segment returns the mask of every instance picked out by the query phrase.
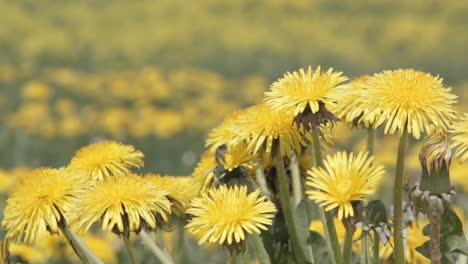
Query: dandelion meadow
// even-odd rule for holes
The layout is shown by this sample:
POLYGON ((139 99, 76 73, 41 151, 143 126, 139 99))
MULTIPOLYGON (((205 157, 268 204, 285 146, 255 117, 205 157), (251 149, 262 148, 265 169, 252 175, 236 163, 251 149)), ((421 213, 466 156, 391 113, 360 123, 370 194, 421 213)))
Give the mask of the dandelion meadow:
POLYGON ((223 263, 240 264, 287 264, 468 263, 468 245, 465 234, 468 193, 468 79, 467 75, 468 9, 467 1, 342 1, 334 0, 214 1, 54 1, 0 1, 0 255, 0 263, 175 264, 223 263))

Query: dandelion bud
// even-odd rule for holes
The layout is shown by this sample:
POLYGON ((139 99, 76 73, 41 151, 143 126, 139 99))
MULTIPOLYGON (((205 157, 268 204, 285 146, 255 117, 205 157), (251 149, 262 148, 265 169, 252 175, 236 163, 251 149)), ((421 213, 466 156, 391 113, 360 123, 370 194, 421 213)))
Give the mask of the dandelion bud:
POLYGON ((450 192, 451 188, 449 173, 449 169, 452 157, 452 155, 448 139, 445 129, 441 127, 435 127, 425 139, 419 156, 422 168, 422 175, 420 185, 421 191, 430 191, 431 194, 436 195, 450 192))

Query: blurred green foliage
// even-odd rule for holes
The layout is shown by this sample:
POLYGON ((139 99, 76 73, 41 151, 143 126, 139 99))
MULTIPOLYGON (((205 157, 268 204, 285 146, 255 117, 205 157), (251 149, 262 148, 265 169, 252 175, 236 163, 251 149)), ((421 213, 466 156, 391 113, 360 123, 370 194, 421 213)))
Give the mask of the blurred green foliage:
POLYGON ((192 1, 126 1, 120 0, 98 1, 38 1, 26 0, 14 1, 0 0, 0 95, 2 123, 0 138, 2 144, 0 165, 8 168, 21 165, 36 166, 46 165, 55 166, 66 165, 76 148, 98 138, 108 137, 134 144, 146 154, 145 170, 171 174, 189 174, 203 146, 203 135, 229 111, 258 101, 269 84, 285 72, 310 65, 333 67, 351 77, 392 68, 408 67, 441 75, 449 86, 462 86, 455 91, 461 96, 467 88, 465 70, 468 66, 468 55, 465 51, 468 40, 468 2, 455 0, 439 1, 394 1, 390 0, 366 1, 247 0, 227 1, 208 0, 192 1), (51 94, 42 100, 30 99, 24 92, 30 83, 46 85, 51 94), (70 100, 74 106, 73 114, 64 119, 56 109, 61 100, 70 100), (159 122, 170 126, 162 129, 157 124, 151 132, 143 133, 146 124, 159 122), (143 87, 157 85, 159 97, 150 96, 153 90, 143 87), (63 127, 69 128, 73 135, 63 136, 63 127), (49 121, 40 123, 39 113, 49 121), (42 125, 28 127, 35 122, 42 125), (146 119, 142 121, 142 110, 146 119))

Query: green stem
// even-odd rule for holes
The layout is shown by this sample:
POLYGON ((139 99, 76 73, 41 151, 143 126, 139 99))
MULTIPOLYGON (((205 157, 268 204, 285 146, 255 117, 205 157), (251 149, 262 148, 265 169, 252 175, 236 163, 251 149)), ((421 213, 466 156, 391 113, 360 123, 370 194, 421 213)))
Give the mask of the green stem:
POLYGON ((262 264, 271 264, 271 262, 270 258, 265 249, 263 243, 258 234, 252 234, 251 236, 254 243, 254 244, 259 262, 262 264))
POLYGON ((368 127, 370 128, 367 128, 367 150, 369 154, 369 156, 373 156, 374 154, 374 137, 375 139, 374 132, 375 131, 372 127, 368 127))
POLYGON ((404 264, 405 258, 404 253, 403 222, 403 186, 404 178, 405 156, 406 148, 407 144, 408 132, 406 128, 405 128, 400 138, 398 149, 395 180, 394 189, 394 241, 395 245, 394 250, 394 258, 395 264, 404 264))
POLYGON ((233 253, 231 253, 230 256, 230 264, 237 264, 237 254, 233 253))
POLYGON ((101 260, 89 249, 85 243, 82 238, 80 238, 77 234, 72 231, 66 223, 60 223, 59 226, 61 228, 62 232, 73 249, 83 263, 90 264, 103 264, 102 260, 101 260))
POLYGON ((264 196, 266 196, 269 200, 271 197, 271 195, 267 185, 266 178, 265 178, 263 165, 260 161, 257 166, 256 173, 256 179, 261 190, 264 196))
POLYGON ((243 263, 246 264, 251 264, 250 257, 248 250, 248 246, 243 253, 243 263))
POLYGON ((379 264, 380 256, 379 258, 380 243, 380 239, 378 234, 374 230, 373 241, 373 264, 379 264))
POLYGON ((369 238, 370 234, 368 232, 364 231, 361 232, 365 232, 365 233, 361 241, 361 264, 370 264, 369 255, 369 251, 368 246, 369 238))
POLYGON ((140 235, 140 237, 144 243, 150 250, 159 261, 163 264, 174 264, 171 258, 168 257, 158 246, 151 237, 147 234, 145 230, 141 230, 140 235))
POLYGON ((131 264, 138 264, 137 259, 136 261, 136 256, 135 256, 131 241, 130 240, 129 236, 125 235, 122 235, 125 246, 127 250, 130 261, 131 264))
POLYGON ((291 162, 290 166, 291 172, 292 186, 294 202, 294 206, 297 207, 302 199, 302 184, 301 180, 299 163, 299 159, 298 155, 296 151, 294 151, 291 158, 291 162))
MULTIPOLYGON (((330 257, 332 259, 332 263, 341 264, 342 262, 342 256, 339 242, 335 226, 333 220, 333 215, 330 211, 326 211, 320 206, 319 212, 325 231, 327 244, 330 257)), ((312 130, 313 142, 314 158, 316 166, 322 166, 323 164, 322 155, 320 147, 319 135, 316 127, 313 127, 312 130)))
MULTIPOLYGON (((352 251, 352 247, 353 237, 355 230, 355 228, 351 226, 350 226, 346 228, 345 238, 343 248, 343 264, 351 264, 352 251)), ((351 223, 347 223, 346 225, 351 225, 351 223)))
POLYGON ((298 263, 305 263, 306 259, 302 248, 299 240, 293 216, 290 200, 289 187, 287 180, 282 154, 278 150, 276 157, 276 163, 280 193, 281 202, 283 206, 286 223, 286 225, 290 235, 292 246, 294 250, 296 257, 298 263))
MULTIPOLYGON (((429 212, 428 212, 430 227, 430 252, 431 264, 441 264, 441 253, 440 249, 441 233, 441 216, 442 212, 438 210, 436 203, 431 203, 430 201, 429 206, 429 212)), ((437 200, 440 198, 434 198, 437 200)))

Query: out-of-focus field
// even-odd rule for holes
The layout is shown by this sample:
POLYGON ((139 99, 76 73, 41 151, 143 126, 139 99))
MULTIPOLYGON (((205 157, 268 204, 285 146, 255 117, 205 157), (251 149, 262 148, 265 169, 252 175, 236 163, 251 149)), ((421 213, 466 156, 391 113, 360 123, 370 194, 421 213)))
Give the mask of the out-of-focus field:
MULTIPOLYGON (((126 1, 120 0, 98 1, 14 1, 0 0, 0 168, 0 188, 5 194, 17 175, 29 168, 44 166, 65 166, 78 148, 100 139, 114 139, 134 146, 145 154, 145 165, 142 171, 173 175, 187 175, 191 173, 202 152, 206 133, 220 122, 230 111, 248 106, 260 101, 269 85, 284 73, 308 66, 332 67, 350 78, 394 68, 413 68, 443 77, 445 85, 453 88, 459 99, 459 112, 468 111, 468 52, 468 1, 451 0, 441 1, 341 0, 295 1, 278 0, 260 1, 237 0, 233 1, 202 0, 194 1, 126 1)), ((397 138, 393 136, 383 138, 380 130, 376 145, 377 161, 385 165, 388 173, 385 183, 391 183, 396 155, 397 138)), ((335 149, 365 149, 365 134, 340 125, 336 129, 335 149)), ((462 193, 468 190, 466 171, 461 164, 454 162, 452 171, 460 205, 466 198, 462 193)), ((417 179, 420 173, 418 157, 420 142, 412 141, 409 148, 408 181, 417 179)), ((382 189, 382 197, 392 190, 382 189)))

